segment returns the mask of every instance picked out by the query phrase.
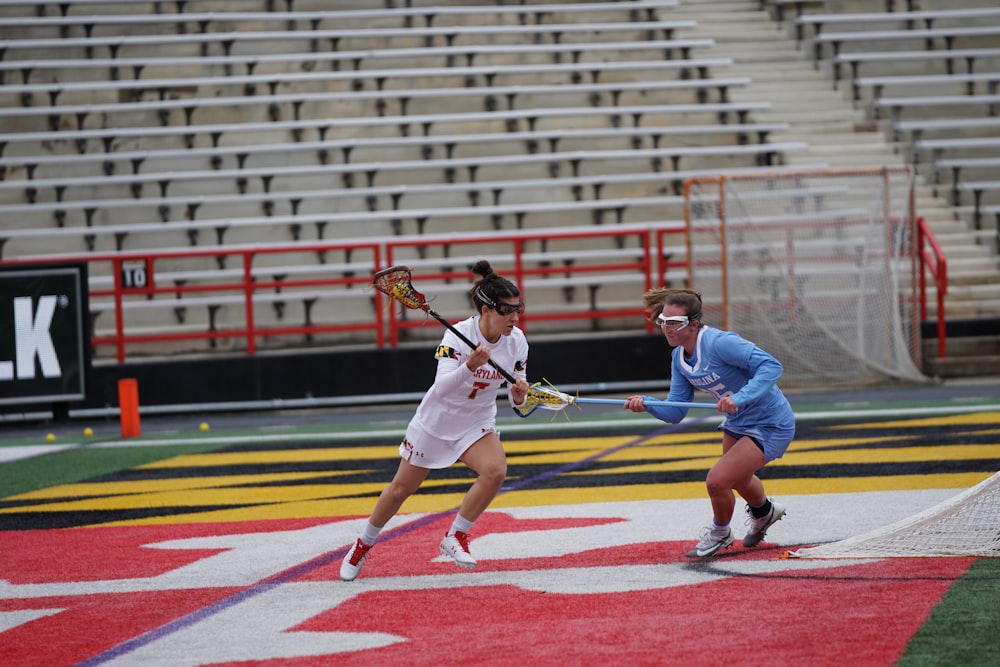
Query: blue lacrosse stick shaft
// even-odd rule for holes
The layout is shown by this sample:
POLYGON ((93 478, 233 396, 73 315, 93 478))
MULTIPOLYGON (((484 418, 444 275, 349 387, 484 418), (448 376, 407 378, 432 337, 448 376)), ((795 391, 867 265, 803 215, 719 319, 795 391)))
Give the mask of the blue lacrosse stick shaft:
MULTIPOLYGON (((643 405, 650 406, 661 406, 683 408, 699 408, 716 409, 716 404, 712 403, 684 402, 676 401, 654 400, 646 400, 643 405)), ((573 403, 582 404, 609 404, 623 405, 626 399, 611 399, 591 398, 575 397, 573 403)))

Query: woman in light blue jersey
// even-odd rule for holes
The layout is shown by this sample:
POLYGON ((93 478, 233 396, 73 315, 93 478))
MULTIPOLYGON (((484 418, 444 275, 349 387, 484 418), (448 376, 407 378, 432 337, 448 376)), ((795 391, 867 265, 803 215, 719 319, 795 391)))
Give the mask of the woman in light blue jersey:
MULTIPOLYGON (((702 302, 700 294, 692 290, 659 288, 642 295, 646 308, 672 348, 671 379, 667 402, 692 402, 695 388, 710 393, 717 402, 717 410, 727 416, 719 428, 723 432, 721 457, 708 472, 706 484, 713 511, 713 521, 702 530, 698 544, 686 555, 695 558, 708 557, 732 545, 734 539, 730 525, 735 509, 734 490, 746 501, 748 531, 742 541, 745 547, 756 546, 764 537, 768 528, 784 516, 785 508, 767 496, 756 471, 783 455, 794 436, 795 420, 791 406, 776 384, 782 373, 782 366, 774 357, 738 334, 709 327, 702 323, 702 302)), ((644 404, 651 397, 636 395, 626 399, 625 408, 635 412, 646 411, 664 422, 679 423, 686 415, 688 409, 644 404)))

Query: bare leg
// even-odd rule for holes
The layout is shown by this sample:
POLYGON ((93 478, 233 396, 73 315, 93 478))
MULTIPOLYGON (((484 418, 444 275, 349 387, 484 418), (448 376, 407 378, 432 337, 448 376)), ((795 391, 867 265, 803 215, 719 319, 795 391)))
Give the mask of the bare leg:
POLYGON ((400 460, 399 466, 393 479, 381 493, 369 518, 369 522, 374 526, 381 528, 398 512, 404 501, 417 490, 429 473, 429 469, 415 466, 404 460, 400 460))
POLYGON ((737 439, 727 434, 723 438, 723 455, 711 468, 705 481, 713 510, 713 516, 716 523, 722 525, 731 522, 735 507, 734 489, 751 505, 760 505, 766 498, 763 485, 755 472, 765 465, 763 453, 750 438, 745 437, 737 439))
POLYGON ((478 475, 476 480, 465 496, 459 510, 460 515, 471 522, 475 521, 488 507, 499 491, 506 477, 507 467, 506 456, 497 433, 489 433, 472 445, 459 459, 478 475))

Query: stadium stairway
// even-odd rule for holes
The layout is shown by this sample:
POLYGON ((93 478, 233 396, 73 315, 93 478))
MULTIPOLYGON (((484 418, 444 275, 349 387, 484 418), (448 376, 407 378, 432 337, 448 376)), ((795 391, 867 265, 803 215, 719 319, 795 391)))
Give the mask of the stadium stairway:
MULTIPOLYGON (((831 75, 814 65, 808 43, 799 44, 794 35, 794 15, 781 22, 757 0, 702 0, 684 3, 671 10, 671 18, 698 20, 689 37, 715 39, 712 56, 733 58, 729 74, 750 77, 753 83, 731 94, 733 101, 771 102, 771 109, 754 113, 756 122, 788 122, 788 130, 773 133, 772 141, 806 141, 810 147, 801 153, 785 156, 788 165, 826 163, 833 168, 843 167, 902 166, 908 162, 906 148, 888 138, 862 108, 855 108, 850 90, 837 90, 831 75)), ((1000 266, 995 248, 982 244, 946 198, 918 174, 916 181, 916 211, 927 221, 947 257, 949 286, 944 309, 949 326, 947 358, 937 359, 937 341, 933 326, 924 326, 924 372, 934 377, 1000 375, 1000 266)), ((937 318, 933 287, 928 296, 929 319, 937 318)))

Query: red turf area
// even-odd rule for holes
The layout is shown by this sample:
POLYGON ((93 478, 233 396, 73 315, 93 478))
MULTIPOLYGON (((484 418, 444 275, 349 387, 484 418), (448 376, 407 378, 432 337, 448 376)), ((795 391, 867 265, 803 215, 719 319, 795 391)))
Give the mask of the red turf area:
MULTIPOLYGON (((654 590, 593 594, 566 594, 523 590, 517 586, 517 570, 549 570, 558 578, 558 569, 670 563, 697 566, 684 556, 691 543, 648 543, 612 550, 602 549, 549 558, 481 562, 476 571, 512 571, 509 585, 461 589, 366 592, 294 629, 312 631, 380 632, 405 636, 408 641, 358 655, 372 664, 448 664, 457 650, 468 664, 507 665, 527 661, 551 665, 605 665, 616 661, 647 665, 708 665, 733 660, 742 665, 791 664, 877 666, 893 665, 949 586, 968 569, 973 559, 900 559, 800 572, 780 571, 766 575, 735 576, 697 585, 679 586, 668 580, 654 590)), ((427 563, 446 524, 441 523, 378 545, 360 576, 379 577, 455 572, 450 563, 427 563)), ((714 561, 722 570, 746 560, 779 560, 781 549, 744 549, 738 544, 714 561)), ((487 514, 490 532, 525 529, 524 522, 508 522, 502 513, 487 514)), ((316 578, 336 579, 333 567, 313 573, 316 578)), ((322 663, 300 659, 288 665, 314 665, 322 663)), ((567 527, 555 521, 551 527, 567 527)))
MULTIPOLYGON (((512 664, 583 665, 631 664, 654 665, 712 665, 733 661, 741 665, 811 664, 816 665, 892 666, 953 579, 969 564, 939 559, 933 562, 899 561, 826 571, 827 581, 794 576, 783 579, 738 578, 689 587, 600 595, 567 595, 523 591, 513 585, 474 589, 366 593, 296 629, 314 631, 378 631, 402 635, 410 641, 362 653, 368 664, 448 664, 457 652, 465 664, 506 665, 512 664)), ((321 661, 299 660, 288 665, 317 665, 321 661)))
MULTIPOLYGON (((948 587, 970 566, 971 559, 899 559, 804 571, 787 570, 777 559, 779 549, 733 549, 712 563, 724 576, 709 582, 681 585, 667 577, 649 590, 559 593, 519 588, 519 570, 550 577, 554 588, 567 568, 607 568, 613 584, 615 567, 676 564, 680 567, 696 567, 683 556, 690 542, 649 542, 622 549, 595 549, 545 558, 494 560, 482 558, 476 573, 502 573, 501 584, 479 585, 468 575, 469 584, 445 588, 407 587, 409 576, 467 575, 448 562, 433 562, 445 523, 438 521, 411 531, 392 534, 376 547, 358 582, 339 582, 336 563, 309 569, 296 582, 350 588, 357 594, 287 630, 291 632, 381 632, 403 640, 391 646, 352 653, 246 663, 291 666, 347 663, 424 665, 479 664, 603 665, 618 662, 647 665, 706 665, 734 661, 742 665, 808 664, 813 665, 892 666, 948 587), (768 574, 739 574, 739 564, 764 559, 776 564, 768 574), (373 590, 369 584, 383 577, 400 577, 400 590, 373 590)), ((139 593, 69 594, 15 599, 0 596, 0 613, 34 609, 63 610, 2 632, 4 667, 72 665, 241 592, 229 586, 139 593)), ((0 568, 9 583, 82 582, 154 576, 215 553, 142 548, 143 544, 199 536, 306 528, 316 521, 133 528, 102 528, 10 533, 0 538, 0 568)), ((609 519, 517 521, 498 511, 485 516, 478 534, 532 530, 532 539, 545 539, 546 530, 608 523, 609 519)))

